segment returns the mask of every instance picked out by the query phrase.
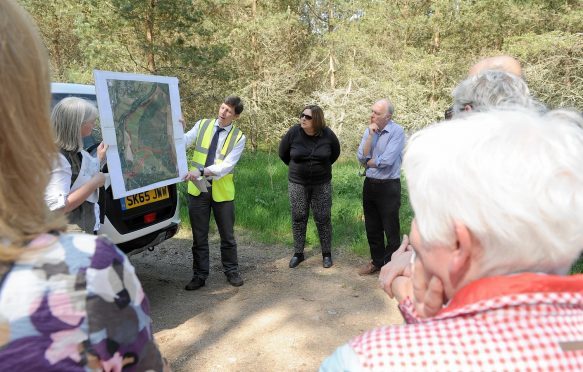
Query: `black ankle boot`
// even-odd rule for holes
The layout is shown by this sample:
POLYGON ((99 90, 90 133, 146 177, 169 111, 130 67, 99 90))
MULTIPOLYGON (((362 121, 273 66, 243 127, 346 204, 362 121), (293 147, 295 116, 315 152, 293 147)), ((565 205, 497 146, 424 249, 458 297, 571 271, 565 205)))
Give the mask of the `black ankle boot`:
POLYGON ((333 264, 331 257, 331 255, 327 255, 323 256, 323 267, 326 268, 330 268, 333 264))
POLYGON ((298 266, 303 260, 304 262, 304 254, 300 254, 296 253, 291 259, 289 263, 289 268, 294 268, 298 266))

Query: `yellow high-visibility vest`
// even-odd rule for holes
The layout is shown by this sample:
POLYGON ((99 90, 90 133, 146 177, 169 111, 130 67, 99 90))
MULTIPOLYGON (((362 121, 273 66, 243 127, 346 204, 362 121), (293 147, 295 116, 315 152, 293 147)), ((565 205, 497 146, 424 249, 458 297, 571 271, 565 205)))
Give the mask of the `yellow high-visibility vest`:
MULTIPOLYGON (((213 129, 216 119, 202 119, 195 142, 195 146, 189 166, 189 170, 193 170, 203 168, 205 163, 212 138, 213 129)), ((231 172, 220 179, 212 181, 212 196, 213 200, 218 202, 234 200, 235 190, 233 179, 233 173, 231 172)), ((215 159, 214 164, 219 164, 224 161, 225 157, 231 152, 235 145, 242 137, 242 133, 237 127, 233 126, 228 135, 222 147, 220 152, 215 159)), ((202 193, 190 180, 188 183, 188 193, 194 196, 198 196, 202 193)))

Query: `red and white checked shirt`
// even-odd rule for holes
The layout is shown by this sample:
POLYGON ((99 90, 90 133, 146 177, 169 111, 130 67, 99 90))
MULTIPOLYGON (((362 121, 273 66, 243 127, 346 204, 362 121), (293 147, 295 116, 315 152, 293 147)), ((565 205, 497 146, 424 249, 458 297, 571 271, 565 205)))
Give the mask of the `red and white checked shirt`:
POLYGON ((561 276, 529 273, 480 279, 461 289, 447 306, 434 317, 427 319, 419 319, 409 298, 399 306, 408 325, 388 326, 372 330, 352 340, 349 344, 357 356, 363 370, 478 371, 583 371, 583 275, 561 276))

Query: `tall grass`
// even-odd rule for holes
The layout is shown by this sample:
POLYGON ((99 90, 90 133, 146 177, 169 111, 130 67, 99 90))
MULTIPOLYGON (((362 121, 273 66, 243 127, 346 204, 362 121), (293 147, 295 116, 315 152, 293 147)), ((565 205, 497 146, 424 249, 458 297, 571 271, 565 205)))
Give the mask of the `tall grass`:
MULTIPOLYGON (((235 203, 236 207, 236 226, 250 232, 255 240, 269 244, 280 244, 292 247, 291 218, 287 187, 287 167, 274 152, 245 152, 237 165, 235 173, 236 193, 235 203)), ((364 226, 364 219, 362 207, 362 186, 363 178, 358 176, 359 168, 355 157, 346 156, 333 165, 333 204, 332 208, 333 250, 337 247, 342 247, 362 256, 369 256, 369 251, 364 226)), ((402 204, 400 213, 401 223, 401 233, 408 233, 412 216, 405 185, 403 181, 402 204)), ((306 251, 316 247, 319 251, 319 240, 316 227, 311 216, 308 225, 306 237, 306 251)), ((186 204, 186 197, 181 197, 181 220, 188 227, 188 214, 186 204)), ((186 185, 180 185, 180 191, 185 194, 186 185)))
MULTIPOLYGON (((256 239, 266 243, 277 243, 292 246, 291 218, 287 187, 287 167, 275 153, 256 152, 245 154, 239 163, 236 178, 237 225, 253 232, 256 239)), ((358 176, 358 163, 354 157, 344 157, 333 166, 333 204, 332 209, 333 247, 341 246, 366 257, 369 253, 364 227, 364 219, 362 207, 362 178, 358 176)), ((310 218, 306 236, 306 246, 308 250, 319 245, 318 233, 312 218, 310 218)), ((411 211, 404 192, 402 215, 402 231, 408 231, 411 218, 411 211)))
MULTIPOLYGON (((253 239, 263 243, 289 245, 292 252, 291 216, 287 190, 287 167, 274 152, 245 152, 237 165, 235 178, 236 188, 236 226, 250 233, 253 239)), ((364 257, 370 255, 364 227, 364 217, 362 207, 362 177, 357 176, 360 170, 355 157, 344 156, 333 167, 333 200, 332 215, 333 237, 333 250, 341 247, 364 257)), ((408 199, 406 183, 402 181, 402 196, 400 213, 401 235, 409 233, 410 225, 413 215, 408 199)), ((306 240, 306 250, 310 251, 313 247, 319 248, 318 233, 312 218, 310 216, 306 240)), ((186 183, 179 185, 181 205, 181 219, 184 227, 190 228, 186 200, 186 183)), ((583 273, 583 255, 572 268, 572 273, 583 273)), ((216 228, 211 223, 211 229, 216 228)))

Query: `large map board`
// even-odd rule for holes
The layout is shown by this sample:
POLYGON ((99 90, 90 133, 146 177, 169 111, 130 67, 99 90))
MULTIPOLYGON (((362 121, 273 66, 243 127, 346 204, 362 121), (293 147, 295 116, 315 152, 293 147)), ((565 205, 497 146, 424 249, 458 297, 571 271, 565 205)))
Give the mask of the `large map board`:
POLYGON ((95 70, 94 74, 103 140, 109 147, 107 151, 107 161, 113 194, 116 199, 168 185, 180 182, 187 172, 187 166, 183 128, 179 121, 181 113, 177 78, 102 71, 95 70))

